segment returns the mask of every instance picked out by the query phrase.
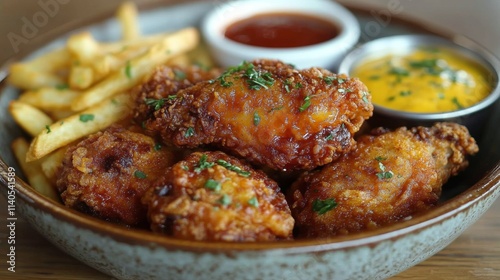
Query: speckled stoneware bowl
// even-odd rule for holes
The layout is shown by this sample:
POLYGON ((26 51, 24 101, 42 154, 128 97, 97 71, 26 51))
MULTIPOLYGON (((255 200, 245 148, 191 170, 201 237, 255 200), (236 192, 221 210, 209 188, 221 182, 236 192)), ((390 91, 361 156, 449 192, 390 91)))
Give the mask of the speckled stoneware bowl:
MULTIPOLYGON (((43 197, 26 184, 9 148, 11 141, 23 134, 7 113, 8 102, 17 96, 18 92, 9 87, 2 81, 0 90, 0 171, 1 193, 6 196, 9 177, 7 172, 9 167, 15 168, 16 209, 38 232, 64 251, 90 266, 119 279, 329 279, 380 279, 392 276, 426 259, 445 247, 481 216, 500 195, 500 152, 497 147, 500 142, 500 131, 495 127, 500 119, 499 103, 490 119, 480 143, 480 153, 472 159, 469 168, 445 186, 442 200, 436 208, 421 215, 397 224, 370 232, 329 239, 263 243, 215 243, 184 241, 161 236, 143 230, 130 230, 89 217, 43 197)), ((193 3, 173 7, 159 8, 142 14, 141 23, 148 32, 163 31, 167 25, 173 29, 192 24, 214 6, 209 3, 193 3)), ((116 36, 117 22, 106 21, 92 26, 91 30, 98 37, 116 36)), ((39 51, 43 51, 60 43, 59 40, 39 51)))

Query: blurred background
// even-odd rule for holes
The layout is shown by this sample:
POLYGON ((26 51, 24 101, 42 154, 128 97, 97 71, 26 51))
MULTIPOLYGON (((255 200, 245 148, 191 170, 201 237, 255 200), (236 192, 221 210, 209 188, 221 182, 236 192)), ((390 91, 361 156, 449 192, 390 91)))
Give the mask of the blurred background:
MULTIPOLYGON (((89 23, 95 20, 103 19, 113 14, 116 8, 123 0, 88 0, 84 1, 74 0, 33 0, 29 1, 7 0, 0 0, 0 64, 15 57, 23 56, 34 48, 83 23, 89 23)), ((453 33, 465 35, 478 42, 500 57, 500 32, 498 28, 500 24, 500 0, 441 0, 437 1, 429 0, 338 0, 341 4, 358 5, 369 7, 374 20, 381 26, 390 21, 392 17, 402 17, 411 18, 443 29, 453 33)), ((187 2, 179 0, 134 0, 144 9, 160 4, 187 2)), ((233 0, 207 0, 216 4, 233 0)))

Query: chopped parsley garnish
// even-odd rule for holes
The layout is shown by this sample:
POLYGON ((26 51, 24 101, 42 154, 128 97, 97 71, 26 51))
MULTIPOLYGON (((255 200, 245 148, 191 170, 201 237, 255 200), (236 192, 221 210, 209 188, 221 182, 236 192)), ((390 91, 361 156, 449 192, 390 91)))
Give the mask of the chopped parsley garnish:
POLYGON ((368 98, 369 94, 367 91, 363 91, 361 92, 362 96, 362 100, 366 103, 369 103, 370 102, 368 98))
POLYGON ((147 173, 146 175, 143 171, 137 170, 134 173, 134 177, 138 178, 139 179, 146 179, 147 177, 147 173))
POLYGON ((186 79, 187 76, 185 72, 177 69, 174 70, 175 78, 178 80, 182 80, 186 79))
MULTIPOLYGON (((212 82, 219 81, 223 87, 229 87, 233 85, 233 82, 227 80, 230 76, 238 72, 243 71, 242 77, 248 78, 246 79, 250 89, 254 90, 258 90, 262 88, 266 88, 273 85, 275 81, 270 72, 257 71, 252 63, 244 61, 240 65, 233 67, 228 68, 224 73, 215 80, 210 81, 212 82)), ((238 77, 234 77, 234 79, 238 77)))
POLYGON ((221 183, 217 181, 212 179, 208 179, 205 184, 205 188, 206 188, 213 191, 218 192, 221 190, 221 183))
POLYGON ((132 77, 132 71, 131 62, 129 60, 126 62, 125 69, 125 74, 130 80, 132 77))
POLYGON ((195 135, 195 131, 193 127, 188 127, 184 134, 184 137, 191 137, 195 135))
POLYGON ((313 211, 314 211, 320 215, 322 215, 328 212, 336 207, 337 205, 336 201, 332 198, 323 200, 318 199, 314 200, 312 207, 313 211))
POLYGON ((49 125, 45 125, 45 127, 47 131, 46 133, 48 134, 52 131, 51 130, 49 125))
POLYGON ((306 96, 304 99, 304 100, 303 104, 299 107, 299 111, 302 112, 306 110, 306 109, 310 107, 311 103, 311 96, 306 96))
POLYGON ((218 200, 218 204, 219 203, 223 205, 227 205, 231 204, 232 200, 232 199, 229 195, 225 194, 223 194, 223 196, 218 200))
POLYGON ((402 91, 398 94, 401 96, 407 96, 411 95, 411 91, 409 90, 404 90, 406 91, 402 91))
POLYGON ((258 90, 262 88, 268 89, 268 86, 272 86, 273 85, 275 81, 270 72, 264 72, 255 70, 254 64, 248 63, 246 67, 245 72, 243 76, 247 78, 247 83, 249 84, 249 88, 253 90, 258 90))
POLYGON ((325 139, 327 141, 333 140, 335 135, 334 134, 332 131, 325 139))
POLYGON ((208 156, 206 154, 202 154, 202 155, 200 158, 198 165, 194 170, 196 173, 200 173, 202 170, 207 169, 213 167, 214 163, 212 162, 208 162, 207 160, 208 156))
POLYGON ((463 109, 464 107, 459 101, 457 97, 453 97, 451 101, 452 101, 452 102, 457 108, 458 109, 463 109))
POLYGON ((149 106, 154 108, 155 111, 159 110, 162 106, 163 107, 166 101, 175 99, 178 97, 175 95, 169 95, 168 97, 159 99, 149 98, 144 99, 145 104, 149 106))
POLYGON ((69 85, 67 84, 59 84, 54 87, 58 90, 64 90, 69 89, 69 85))
POLYGON ((162 149, 162 145, 160 143, 156 143, 154 146, 154 150, 157 151, 161 150, 162 149))
POLYGON ((257 197, 253 196, 255 197, 252 197, 252 198, 248 200, 248 204, 254 207, 258 207, 259 205, 259 203, 257 197))
POLYGON ((284 82, 284 86, 287 93, 288 93, 292 90, 290 90, 290 86, 292 83, 289 79, 285 79, 284 82))
POLYGON ((376 174, 379 179, 389 179, 393 177, 394 175, 395 174, 391 171, 386 171, 386 166, 381 162, 385 160, 388 159, 380 156, 378 156, 374 159, 377 161, 378 161, 379 168, 381 172, 379 172, 376 174))
POLYGON ((389 74, 391 74, 395 75, 399 77, 404 76, 409 76, 410 74, 410 72, 403 68, 393 67, 389 70, 389 74))
POLYGON ((278 111, 284 108, 284 106, 278 106, 280 107, 275 107, 270 109, 268 112, 269 113, 276 111, 278 111))
POLYGON ((253 123, 255 126, 259 125, 259 124, 261 120, 261 119, 257 111, 255 111, 253 115, 253 123))
POLYGON ((79 119, 80 121, 86 123, 84 122, 93 121, 94 119, 94 115, 92 114, 81 114, 79 117, 79 119))
POLYGON ((303 87, 302 83, 299 82, 295 84, 295 88, 298 89, 303 88, 303 87))
POLYGON ((249 171, 245 171, 239 167, 232 164, 224 160, 220 159, 216 161, 217 164, 224 167, 229 170, 234 172, 241 176, 245 177, 249 177, 251 173, 249 171))
POLYGON ((331 85, 336 78, 337 77, 328 76, 327 77, 323 77, 323 81, 324 80, 326 84, 331 85))

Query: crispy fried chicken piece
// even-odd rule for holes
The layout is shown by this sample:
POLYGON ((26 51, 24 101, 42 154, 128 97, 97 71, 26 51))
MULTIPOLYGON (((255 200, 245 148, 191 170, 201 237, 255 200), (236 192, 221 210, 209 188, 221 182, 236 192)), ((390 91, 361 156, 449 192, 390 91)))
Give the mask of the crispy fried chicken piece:
POLYGON ((450 176, 455 175, 469 164, 465 156, 477 153, 478 147, 466 128, 457 124, 447 123, 439 123, 430 128, 419 127, 410 129, 400 128, 392 132, 385 129, 377 129, 370 135, 362 136, 353 150, 336 161, 317 171, 308 172, 295 182, 287 194, 287 198, 296 222, 296 234, 300 237, 329 237, 378 228, 393 223, 430 208, 436 204, 441 193, 442 186, 450 176))
POLYGON ((147 81, 132 89, 131 93, 135 102, 134 114, 133 114, 135 122, 140 125, 147 119, 151 117, 155 111, 155 107, 159 100, 171 98, 173 96, 180 90, 191 86, 202 81, 207 81, 216 78, 221 74, 221 70, 216 68, 206 70, 195 65, 186 67, 174 66, 167 66, 163 65, 157 67, 147 81))
POLYGON ((217 79, 199 83, 179 91, 176 97, 165 101, 144 124, 149 133, 159 133, 164 141, 182 147, 194 147, 205 144, 212 144, 220 149, 245 158, 255 164, 264 165, 277 170, 311 169, 330 162, 351 149, 354 143, 353 136, 359 129, 363 122, 372 115, 373 108, 367 88, 357 79, 334 74, 324 69, 314 68, 303 70, 298 70, 287 64, 277 61, 259 60, 252 63, 244 63, 237 67, 230 68, 217 79))
POLYGON ((153 232, 158 232, 181 239, 211 241, 233 241, 237 242, 266 241, 291 239, 294 222, 284 196, 275 182, 271 180, 261 171, 253 170, 239 160, 221 152, 195 152, 169 169, 156 185, 148 190, 143 199, 143 203, 148 204, 148 215, 153 232))
POLYGON ((57 181, 57 188, 65 205, 102 219, 130 226, 147 226, 146 208, 141 204, 141 198, 150 185, 174 163, 174 155, 165 147, 161 147, 149 136, 129 131, 117 126, 112 126, 106 130, 92 135, 69 148, 66 152, 57 181))

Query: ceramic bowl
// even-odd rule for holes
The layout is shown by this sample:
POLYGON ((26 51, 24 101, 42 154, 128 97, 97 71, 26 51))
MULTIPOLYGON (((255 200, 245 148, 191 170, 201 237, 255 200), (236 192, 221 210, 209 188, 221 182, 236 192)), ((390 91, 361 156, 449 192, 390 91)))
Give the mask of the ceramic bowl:
POLYGON ((378 104, 374 103, 374 115, 370 122, 375 125, 386 124, 391 124, 392 127, 421 125, 428 126, 436 122, 448 121, 462 124, 468 127, 471 133, 476 137, 480 135, 484 128, 485 121, 490 117, 494 103, 500 98, 500 62, 498 58, 476 43, 462 36, 455 36, 449 39, 434 35, 410 35, 412 34, 383 37, 366 43, 352 50, 342 61, 338 69, 338 73, 344 73, 351 75, 354 69, 358 66, 369 60, 392 54, 403 54, 408 53, 419 48, 445 48, 453 52, 459 56, 476 63, 484 68, 487 74, 486 80, 491 84, 491 92, 487 97, 472 106, 452 111, 436 113, 416 113, 387 108, 378 104))
MULTIPOLYGON (((9 148, 12 140, 24 134, 7 113, 8 103, 20 94, 1 80, 0 88, 0 192, 9 199, 15 198, 16 214, 28 221, 35 230, 60 249, 86 264, 117 279, 319 279, 383 279, 395 275, 435 254, 449 244, 478 219, 494 202, 500 195, 500 152, 496 146, 500 141, 500 130, 496 129, 500 115, 499 104, 487 125, 488 129, 480 145, 481 152, 471 160, 471 166, 445 188, 442 200, 436 208, 412 219, 373 231, 328 239, 259 243, 234 243, 185 241, 155 234, 144 230, 128 229, 93 218, 68 208, 41 195, 25 182, 24 177, 9 148)), ((164 31, 167 24, 174 22, 176 28, 192 24, 214 6, 210 3, 200 2, 146 11, 141 16, 141 25, 150 32, 164 31)), ((108 34, 116 34, 117 25, 115 21, 98 22, 90 28, 97 38, 107 38, 108 34)), ((40 49, 38 53, 59 44, 63 37, 40 49)), ((6 70, 4 65, 0 73, 6 70)))
POLYGON ((278 59, 294 65, 299 68, 303 68, 315 66, 331 69, 335 67, 348 50, 356 44, 360 35, 359 23, 350 11, 333 1, 323 0, 304 1, 298 0, 278 0, 274 1, 262 0, 244 0, 242 1, 229 1, 218 6, 208 13, 201 24, 201 29, 205 39, 212 52, 213 56, 219 64, 225 67, 237 65, 243 61, 264 58, 278 59), (308 46, 291 48, 273 48, 257 47, 244 44, 228 39, 224 35, 226 28, 234 22, 264 13, 299 13, 321 18, 331 22, 340 29, 339 35, 330 40, 317 44, 308 46))

